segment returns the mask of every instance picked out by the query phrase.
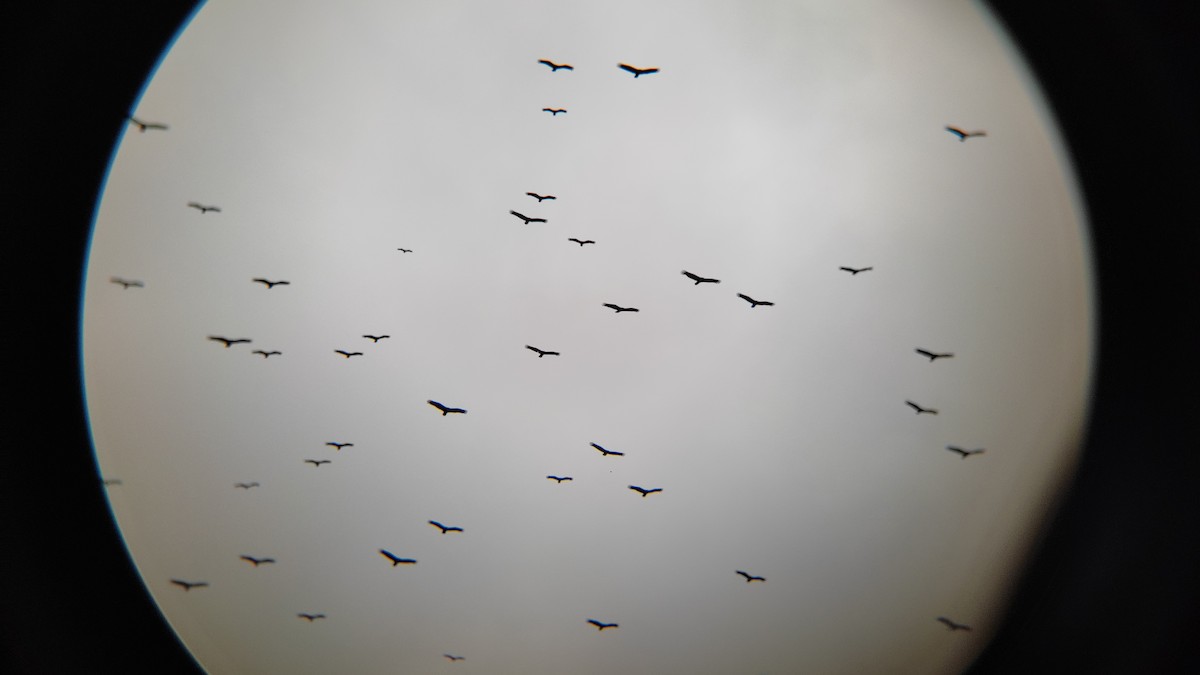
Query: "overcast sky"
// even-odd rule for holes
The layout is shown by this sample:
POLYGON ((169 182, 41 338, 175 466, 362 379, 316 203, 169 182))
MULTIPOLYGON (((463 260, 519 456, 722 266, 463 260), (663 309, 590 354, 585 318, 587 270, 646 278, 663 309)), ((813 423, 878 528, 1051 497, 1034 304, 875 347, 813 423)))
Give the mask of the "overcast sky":
POLYGON ((120 528, 151 593, 193 654, 210 672, 763 673, 958 672, 985 646, 1037 527, 1075 461, 1091 367, 1092 290, 1082 208, 1052 120, 1012 47, 980 4, 953 1, 605 2, 207 3, 164 58, 134 112, 168 130, 126 130, 106 184, 90 255, 83 322, 87 401, 99 462, 120 528), (988 133, 962 142, 943 129, 947 124, 988 133), (934 619, 944 614, 975 629, 952 633, 934 619), (419 562, 392 568, 379 548, 419 562), (469 410, 442 417, 428 399, 469 410), (634 78, 618 62, 662 71, 634 78), (253 339, 226 349, 207 336, 253 339), (210 582, 185 593, 170 578, 210 582), (963 460, 945 446, 987 449, 963 460), (221 207, 206 215, 186 206, 191 200, 221 207), (914 348, 954 353, 932 363, 914 348), (681 269, 722 282, 694 285, 681 269), (466 531, 440 535, 430 518, 466 531), (240 554, 277 559, 255 569, 240 554), (752 309, 737 293, 777 304, 752 309), (587 618, 621 624, 600 634, 587 618), (524 225, 510 210, 549 220, 524 225), (575 66, 552 73, 538 58, 575 66), (642 499, 629 485, 664 489, 642 499), (939 411, 917 416, 905 399, 939 411), (291 282, 268 290, 252 277, 291 282), (590 442, 627 454, 604 458, 590 442), (541 359, 524 345, 562 352, 541 359), (144 282, 125 291, 111 276, 144 282), (768 578, 748 585, 735 569, 768 578), (616 315, 603 302, 641 309, 616 315), (327 614, 310 625, 297 612, 327 614), (874 267, 853 277, 838 267, 874 267))

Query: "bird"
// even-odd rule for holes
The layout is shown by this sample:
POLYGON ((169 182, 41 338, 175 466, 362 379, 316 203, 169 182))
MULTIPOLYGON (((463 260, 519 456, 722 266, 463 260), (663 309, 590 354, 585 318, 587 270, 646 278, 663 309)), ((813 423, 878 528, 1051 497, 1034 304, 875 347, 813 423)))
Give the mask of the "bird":
POLYGON ((347 352, 343 350, 333 350, 337 353, 342 355, 348 359, 353 356, 360 355, 364 354, 361 352, 347 352))
POLYGON ((209 582, 192 582, 176 579, 171 579, 170 582, 181 587, 186 591, 189 591, 193 588, 207 587, 209 582))
POLYGON ((355 445, 352 443, 326 442, 325 445, 327 446, 334 447, 338 451, 345 447, 352 447, 355 445))
POLYGON ((944 616, 939 616, 936 620, 944 624, 952 631, 963 630, 969 631, 972 629, 967 625, 958 623, 944 616))
POLYGON ((552 114, 552 116, 557 116, 557 114, 564 113, 564 114, 568 112, 566 109, 557 108, 553 109, 549 108, 543 108, 542 111, 548 112, 552 114))
POLYGON ((946 125, 945 130, 958 137, 961 143, 962 142, 971 137, 982 137, 986 136, 986 132, 981 130, 977 131, 968 132, 957 127, 946 125))
POLYGON ((325 464, 331 463, 331 460, 321 460, 305 459, 303 462, 313 464, 315 468, 319 468, 320 465, 325 464))
POLYGON ((929 358, 931 363, 932 362, 939 358, 950 358, 955 355, 951 353, 935 353, 918 347, 915 352, 929 358))
POLYGON ((431 520, 428 523, 440 529, 442 534, 445 534, 452 531, 463 532, 463 528, 455 526, 446 526, 437 521, 431 520))
POLYGON ((685 276, 694 281, 696 286, 702 283, 720 283, 720 280, 711 278, 702 277, 684 270, 681 273, 685 276))
POLYGON ((554 480, 559 484, 564 481, 571 481, 574 479, 568 476, 566 477, 562 477, 553 475, 549 475, 545 478, 549 479, 554 480))
POLYGON ((405 253, 409 253, 414 252, 410 249, 400 248, 397 248, 397 250, 405 253))
POLYGON ((417 562, 415 559, 403 558, 398 557, 386 550, 380 548, 379 552, 385 557, 392 561, 392 566, 394 567, 401 564, 416 564, 417 562))
POLYGON ((759 581, 764 582, 766 581, 765 577, 752 575, 746 572, 740 570, 736 570, 737 574, 745 577, 747 583, 755 581, 759 581))
POLYGON ((251 556, 245 555, 241 555, 239 559, 245 560, 251 563, 257 568, 260 564, 272 563, 276 563, 275 559, 271 558, 255 558, 251 556))
POLYGON ((236 488, 247 489, 247 490, 252 488, 260 486, 260 483, 256 482, 251 482, 247 483, 235 483, 234 486, 236 488))
POLYGON ((618 67, 633 74, 635 79, 640 76, 659 72, 659 68, 639 68, 622 63, 619 63, 618 67))
POLYGON ((873 267, 856 268, 846 267, 848 266, 843 266, 838 269, 849 272, 853 275, 852 276, 862 272, 869 271, 873 270, 873 267))
POLYGON ((593 240, 582 240, 575 238, 570 238, 567 240, 577 243, 581 246, 588 244, 593 244, 597 243, 593 240))
POLYGON ((604 303, 603 306, 613 309, 618 313, 625 312, 637 312, 641 310, 634 308, 629 308, 621 307, 615 304, 609 303, 604 303))
POLYGON ((957 446, 952 446, 948 445, 945 449, 960 454, 963 459, 964 459, 971 455, 984 453, 985 449, 982 448, 970 450, 966 450, 957 446))
POLYGON ((613 623, 605 623, 598 621, 594 619, 588 619, 587 622, 598 627, 599 630, 602 631, 606 628, 617 628, 619 624, 613 623))
POLYGON ((570 70, 573 71, 573 66, 566 64, 556 64, 549 60, 544 59, 540 59, 537 63, 545 65, 551 68, 552 72, 555 72, 560 69, 570 70))
POLYGON ((317 619, 321 619, 326 618, 326 614, 318 614, 298 613, 297 617, 305 619, 311 623, 317 619))
POLYGON ((261 355, 265 358, 268 358, 272 355, 282 355, 282 352, 275 350, 269 351, 259 350, 255 350, 251 353, 261 355))
POLYGON ((282 280, 273 282, 263 278, 254 278, 251 282, 261 283, 265 285, 269 290, 275 286, 280 285, 290 285, 290 282, 282 280))
POLYGON ((128 119, 139 128, 139 132, 144 132, 149 129, 166 130, 169 128, 166 124, 150 122, 145 122, 141 121, 135 117, 131 116, 128 119))
POLYGON ((210 211, 217 212, 221 212, 220 208, 216 206, 203 205, 199 203, 195 202, 188 202, 186 206, 200 210, 202 214, 206 213, 210 211))
POLYGON ((752 309, 760 305, 769 306, 773 306, 775 303, 768 301, 759 301, 752 298, 742 293, 738 293, 737 296, 750 303, 752 309))
POLYGON ((448 407, 434 400, 429 400, 428 403, 441 411, 443 416, 445 416, 451 413, 459 413, 466 414, 467 410, 459 408, 454 408, 448 407))
POLYGON ((126 290, 131 287, 136 287, 140 288, 144 287, 144 283, 142 281, 134 280, 128 280, 117 277, 111 277, 110 282, 121 285, 126 290))
POLYGON ((643 498, 644 498, 649 494, 657 492, 661 492, 664 490, 661 488, 646 489, 638 486, 632 485, 628 485, 629 489, 633 490, 640 493, 643 498))
POLYGON ((218 336, 208 336, 208 339, 224 343, 225 348, 229 348, 232 344, 246 343, 250 343, 251 339, 230 339, 218 336))
POLYGON ((362 335, 363 338, 371 339, 375 343, 382 339, 386 339, 392 337, 389 335, 362 335))
POLYGON ((546 351, 526 344, 526 348, 533 351, 537 353, 539 358, 541 358, 546 355, 560 355, 560 353, 555 351, 546 351))
POLYGON ((525 224, 529 224, 531 222, 542 222, 544 223, 548 221, 543 218, 536 218, 528 217, 514 210, 510 210, 511 214, 523 220, 525 224))
POLYGON ((608 450, 601 446, 593 442, 589 444, 600 452, 601 452, 603 456, 613 455, 618 456, 624 456, 625 453, 621 452, 608 450))
POLYGON ((526 195, 536 198, 540 203, 545 200, 556 200, 556 197, 552 195, 542 195, 532 192, 527 192, 526 195))
POLYGON ((914 402, 907 400, 904 402, 909 406, 913 408, 918 415, 923 413, 934 414, 938 414, 938 410, 934 409, 925 408, 914 402))
POLYGON ((448 659, 452 662, 463 660, 465 659, 465 657, 452 655, 447 653, 442 655, 448 659))
POLYGON ((105 486, 121 485, 123 484, 121 479, 111 478, 113 479, 103 479, 101 483, 105 486))

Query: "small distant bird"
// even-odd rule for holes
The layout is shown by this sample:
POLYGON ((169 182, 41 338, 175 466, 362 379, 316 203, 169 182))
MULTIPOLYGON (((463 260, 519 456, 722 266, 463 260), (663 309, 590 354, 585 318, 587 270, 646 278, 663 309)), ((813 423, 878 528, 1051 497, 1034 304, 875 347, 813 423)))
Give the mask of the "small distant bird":
POLYGON ((720 283, 719 279, 707 278, 696 275, 685 270, 685 271, 680 272, 685 276, 694 281, 696 286, 702 283, 720 283))
POLYGON ((944 616, 939 616, 936 620, 946 625, 950 631, 962 630, 969 631, 972 629, 967 625, 958 623, 944 616))
POLYGON ((534 218, 528 217, 514 210, 510 210, 510 214, 511 214, 523 220, 525 224, 529 224, 531 222, 542 222, 544 223, 548 221, 543 218, 534 218))
POLYGON ((625 312, 637 312, 641 310, 634 308, 629 308, 621 307, 615 304, 609 303, 604 303, 603 306, 613 309, 618 313, 625 312))
POLYGON ((144 283, 137 280, 128 280, 117 277, 111 277, 110 282, 121 285, 126 290, 131 287, 136 287, 140 288, 144 287, 144 283))
POLYGON ((613 455, 616 456, 624 456, 625 453, 621 452, 613 451, 608 450, 601 446, 593 442, 589 444, 600 452, 601 452, 603 456, 613 455))
POLYGON ((573 66, 566 64, 557 64, 545 59, 540 59, 537 63, 545 65, 551 68, 553 73, 560 69, 570 70, 573 71, 573 66))
POLYGON ((193 588, 200 588, 209 586, 208 582, 192 582, 176 579, 171 579, 170 582, 181 587, 186 591, 189 591, 193 588))
POLYGON ((401 564, 415 564, 418 562, 414 559, 398 557, 386 550, 380 549, 379 552, 388 559, 392 561, 392 566, 394 567, 401 564))
POLYGON ((526 194, 537 199, 540 203, 545 200, 556 200, 556 197, 552 195, 542 195, 532 192, 527 192, 526 194))
POLYGON ((453 662, 463 660, 465 659, 465 657, 452 655, 447 653, 442 655, 453 662))
POLYGON ((337 353, 342 355, 348 359, 353 356, 360 355, 364 354, 361 352, 349 352, 342 350, 333 350, 337 353))
POLYGON ((250 343, 251 339, 230 339, 218 336, 208 336, 208 339, 224 343, 225 348, 227 348, 234 344, 245 343, 250 343))
POLYGON ((331 460, 319 460, 307 459, 303 462, 313 464, 315 468, 319 468, 320 465, 325 464, 331 463, 331 460))
POLYGON ((251 563, 256 567, 262 564, 276 563, 275 559, 271 558, 256 558, 251 556, 245 555, 240 555, 240 559, 247 561, 251 563))
POLYGON ((971 137, 982 137, 986 136, 986 132, 981 130, 977 131, 968 132, 957 127, 947 125, 945 130, 958 137, 961 143, 962 142, 971 137))
POLYGON ((582 240, 575 238, 570 238, 567 240, 577 243, 581 246, 588 244, 593 244, 597 243, 593 240, 582 240))
POLYGON ((305 619, 311 623, 317 619, 321 619, 326 618, 326 614, 318 614, 298 613, 297 617, 305 619))
POLYGON ((460 413, 464 414, 468 412, 465 409, 448 407, 434 400, 429 400, 428 403, 441 411, 443 416, 445 416, 451 413, 460 413))
POLYGON ((564 481, 571 481, 574 479, 571 477, 562 477, 553 475, 549 475, 545 478, 549 479, 554 480, 559 484, 564 481))
POLYGON ((755 581, 765 582, 766 581, 765 577, 759 576, 755 576, 741 570, 737 570, 736 573, 741 576, 745 577, 747 583, 755 581))
POLYGON ((352 443, 325 442, 326 446, 334 447, 338 451, 345 447, 352 447, 355 445, 352 443))
POLYGON ((168 126, 162 123, 146 122, 141 121, 130 115, 129 120, 139 128, 139 132, 144 132, 149 129, 163 130, 167 130, 168 126))
POLYGON ((117 479, 103 479, 102 484, 106 486, 119 485, 123 485, 121 479, 117 479))
POLYGON ((405 253, 409 253, 414 252, 410 249, 399 248, 396 250, 398 250, 405 253))
POLYGON ((768 301, 759 301, 752 298, 742 293, 738 293, 737 296, 750 303, 752 309, 760 305, 767 306, 773 306, 775 303, 768 301))
POLYGON ((236 488, 247 489, 247 490, 251 488, 260 486, 260 483, 256 482, 252 482, 248 483, 235 483, 234 486, 236 488))
POLYGON ((622 63, 619 63, 618 67, 634 75, 635 79, 640 76, 659 72, 659 68, 639 68, 622 63))
POLYGON ((533 351, 537 353, 540 359, 546 355, 560 355, 560 353, 555 351, 546 351, 526 344, 526 348, 533 351))
POLYGON ((628 485, 629 489, 633 490, 640 493, 643 498, 650 494, 663 491, 663 488, 646 489, 638 486, 632 485, 628 485))
POLYGON ((915 352, 929 358, 931 362, 932 362, 939 358, 949 358, 955 355, 951 353, 935 353, 924 349, 916 348, 915 352))
POLYGON ((604 623, 594 619, 588 619, 587 623, 597 626, 600 631, 602 631, 607 628, 617 628, 619 624, 613 623, 604 623))
POLYGON ((951 446, 947 445, 945 449, 958 454, 964 459, 971 455, 984 453, 985 449, 982 448, 970 450, 966 450, 957 446, 951 446))
POLYGON ((362 335, 363 338, 371 339, 375 343, 382 339, 390 338, 390 335, 362 335))
POLYGON ((261 283, 265 285, 269 290, 275 286, 280 285, 290 285, 290 282, 282 280, 280 281, 270 281, 266 279, 262 278, 254 278, 251 282, 261 283))
POLYGON ((428 523, 440 529, 442 534, 455 531, 460 532, 464 532, 463 528, 455 526, 446 526, 437 521, 431 520, 428 523))
POLYGON ((557 108, 553 109, 549 108, 543 108, 542 110, 546 112, 550 112, 553 116, 557 116, 557 114, 564 113, 564 114, 568 112, 566 109, 557 108))
POLYGON ((255 350, 251 353, 261 355, 265 358, 268 358, 273 355, 282 355, 282 352, 275 350, 269 351, 259 350, 255 350))
POLYGON ((210 211, 217 212, 221 212, 221 210, 218 206, 205 205, 195 202, 188 202, 186 206, 200 210, 202 214, 206 213, 210 211))
POLYGON ((862 272, 869 271, 873 270, 873 267, 854 268, 843 266, 838 269, 849 272, 853 275, 852 276, 862 272))
POLYGON ((938 414, 938 410, 934 409, 925 408, 914 402, 907 400, 905 402, 909 407, 913 408, 918 415, 923 413, 932 414, 938 414))

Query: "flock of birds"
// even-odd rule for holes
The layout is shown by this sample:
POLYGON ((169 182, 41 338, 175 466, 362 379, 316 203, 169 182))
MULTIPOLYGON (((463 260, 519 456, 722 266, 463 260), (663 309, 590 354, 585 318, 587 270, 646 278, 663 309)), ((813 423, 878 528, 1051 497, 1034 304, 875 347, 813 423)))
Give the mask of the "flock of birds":
MULTIPOLYGON (((394 567, 417 565, 417 559, 398 555, 386 549, 379 549, 378 553, 394 567)), ((969 131, 948 124, 944 129, 962 141, 987 135, 983 130, 969 131)), ((444 417, 454 414, 467 414, 467 410, 430 399, 426 402, 444 417)), ((210 586, 208 582, 172 578, 169 582, 186 592, 210 586)), ((130 115, 129 120, 141 132, 169 129, 166 124, 144 121, 130 115)), ((721 280, 684 270, 680 273, 696 286, 704 284, 720 284, 721 280)), ((209 335, 207 339, 219 343, 227 349, 235 345, 252 343, 251 339, 209 335)), ((636 78, 661 72, 659 68, 641 68, 621 63, 617 66, 636 78)), ((915 352, 933 362, 954 357, 953 353, 916 348, 915 352)), ((939 615, 935 620, 951 631, 971 631, 970 626, 939 615)), ((739 291, 736 296, 748 303, 751 309, 774 306, 775 302, 756 299, 739 291)), ((267 290, 290 285, 290 281, 254 277, 251 282, 263 285, 267 290)), ((112 276, 109 281, 126 289, 144 287, 144 281, 112 276)), ((255 568, 276 563, 275 558, 240 555, 240 559, 249 563, 255 568)), ((905 404, 918 415, 938 415, 938 410, 906 399, 905 404)), ((438 529, 442 535, 465 532, 461 526, 449 526, 435 520, 429 520, 428 524, 438 529)), ((192 201, 186 205, 202 214, 221 213, 220 207, 192 201)), ((984 448, 970 449, 949 445, 945 449, 964 458, 983 453, 984 448)), ((660 487, 648 488, 630 484, 627 488, 644 498, 665 491, 660 487)), ((600 631, 619 628, 618 623, 589 618, 585 621, 600 631)), ((574 70, 573 65, 542 59, 538 63, 547 66, 553 72, 574 70)), ((561 357, 560 352, 525 344, 526 349, 535 353, 539 359, 549 356, 561 357)), ((605 457, 623 457, 624 452, 609 449, 592 441, 589 445, 605 457)), ((546 218, 529 216, 511 209, 509 213, 527 224, 548 222, 546 218)), ((765 583, 766 577, 735 569, 735 574, 744 578, 746 583, 765 583)), ((295 617, 310 623, 328 618, 324 613, 300 612, 295 617)), ((615 303, 602 304, 618 314, 639 312, 639 308, 622 306, 615 303)), ((874 267, 842 267, 837 268, 853 276, 872 271, 874 267)), ((365 354, 361 352, 335 348, 333 352, 347 359, 365 354)), ((525 194, 541 203, 558 197, 530 191, 525 194)), ((256 349, 252 353, 266 358, 283 355, 281 351, 256 349)), ((234 489, 250 490, 261 485, 255 481, 234 483, 234 489)), ((392 336, 384 334, 365 334, 361 336, 375 344, 392 336)), ((324 444, 337 451, 354 446, 353 442, 330 442, 324 444)), ((326 464, 331 464, 333 460, 305 458, 304 462, 318 468, 326 464)), ((545 477, 559 484, 575 480, 572 476, 551 475, 545 477)), ((596 244, 593 239, 568 238, 581 247, 596 244)), ((567 113, 567 109, 546 107, 542 109, 554 116, 567 113)), ((452 662, 464 660, 463 656, 445 653, 444 657, 452 662)), ((121 485, 120 479, 104 479, 104 485, 121 485)), ((398 248, 402 253, 412 253, 412 249, 398 248)))

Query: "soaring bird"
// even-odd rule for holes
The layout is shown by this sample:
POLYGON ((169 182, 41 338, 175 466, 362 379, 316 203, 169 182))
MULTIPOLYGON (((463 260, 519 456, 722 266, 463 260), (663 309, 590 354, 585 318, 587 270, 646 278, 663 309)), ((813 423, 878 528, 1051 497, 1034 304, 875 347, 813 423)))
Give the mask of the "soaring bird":
POLYGON ((209 586, 208 582, 192 582, 176 579, 171 579, 170 582, 181 587, 186 591, 189 591, 193 588, 205 587, 209 586))
POLYGON ((694 281, 696 286, 702 283, 720 283, 720 280, 711 278, 702 277, 684 270, 681 273, 685 276, 694 281))
POLYGON ((364 354, 361 352, 349 352, 342 350, 333 350, 337 353, 342 355, 348 359, 353 356, 360 355, 364 354))
POLYGON ((225 348, 227 348, 234 344, 245 343, 250 343, 251 339, 230 339, 218 336, 208 336, 208 339, 224 343, 225 348))
POLYGON ((939 616, 936 620, 944 624, 952 631, 962 630, 969 631, 971 630, 970 626, 958 623, 944 616, 939 616))
POLYGON ((442 534, 445 534, 452 531, 463 532, 463 528, 455 526, 446 526, 437 521, 431 520, 428 523, 440 529, 442 534))
POLYGON ((375 343, 382 339, 390 338, 390 335, 362 335, 363 338, 371 339, 375 343))
POLYGON ((639 68, 622 63, 619 63, 618 67, 634 75, 635 79, 641 75, 653 74, 659 72, 659 68, 639 68))
POLYGON ((161 123, 147 122, 140 121, 136 117, 130 116, 129 120, 139 128, 139 132, 144 132, 149 129, 165 130, 169 129, 167 125, 161 123))
POLYGON ((760 305, 769 306, 773 306, 775 303, 768 301, 759 301, 752 298, 742 293, 738 293, 737 296, 750 303, 752 309, 760 305))
POLYGON ((554 475, 549 475, 545 478, 549 479, 554 480, 559 484, 564 481, 571 481, 574 479, 568 476, 566 477, 562 477, 554 475))
POLYGON ((320 614, 298 613, 297 617, 305 619, 311 623, 317 619, 322 619, 327 617, 324 613, 320 614))
POLYGON ((621 307, 615 304, 609 303, 604 303, 603 306, 613 309, 618 313, 625 312, 638 312, 640 309, 629 307, 631 308, 621 307))
POLYGON ((618 456, 624 456, 625 453, 621 452, 613 451, 608 450, 601 446, 593 442, 589 444, 600 452, 601 452, 603 456, 613 455, 618 456))
POLYGON ((952 446, 948 445, 945 449, 958 454, 964 459, 971 455, 980 454, 986 451, 982 448, 970 450, 963 449, 957 446, 952 446))
POLYGON ((575 238, 570 238, 567 240, 577 243, 581 246, 588 244, 594 244, 597 243, 593 240, 582 240, 575 238))
POLYGON ((405 253, 409 253, 414 252, 410 249, 400 248, 396 249, 398 250, 405 253))
POLYGON ((255 350, 251 353, 261 355, 265 358, 268 358, 273 355, 282 355, 282 352, 275 350, 269 351, 259 350, 255 350))
POLYGON ((539 358, 541 358, 546 355, 560 355, 560 353, 555 351, 546 351, 526 344, 526 348, 533 351, 537 353, 539 358))
POLYGON ((737 570, 736 573, 741 576, 745 577, 747 583, 755 581, 765 582, 766 581, 765 577, 759 576, 755 576, 741 570, 737 570))
POLYGON ((838 269, 849 272, 853 275, 852 276, 862 272, 869 271, 873 270, 873 267, 856 268, 846 267, 848 266, 843 266, 838 269))
POLYGON ((319 460, 307 459, 303 462, 313 464, 315 468, 319 468, 320 465, 325 464, 331 463, 331 460, 319 460))
POLYGON ((545 59, 540 59, 537 63, 545 65, 551 68, 553 73, 560 69, 573 70, 573 66, 566 64, 557 64, 545 59))
POLYGON ((326 442, 325 445, 327 446, 334 447, 338 451, 345 447, 352 447, 355 445, 352 443, 326 442))
POLYGON ((949 358, 955 355, 952 353, 935 353, 918 347, 915 352, 929 358, 931 362, 939 358, 949 358))
POLYGON ((536 218, 528 217, 514 210, 510 210, 510 214, 511 214, 523 220, 525 224, 529 224, 531 222, 542 222, 544 223, 548 221, 543 218, 536 218))
POLYGON ((638 486, 632 485, 628 485, 629 489, 633 490, 640 493, 643 498, 644 498, 649 494, 657 492, 661 492, 664 490, 661 488, 646 489, 638 486))
POLYGON ((448 659, 452 662, 463 660, 465 659, 465 657, 452 655, 447 653, 442 655, 448 659))
POLYGON ((256 568, 261 564, 274 563, 277 561, 272 558, 256 558, 251 556, 245 555, 241 555, 239 558, 248 562, 252 563, 256 568))
POLYGON ((140 288, 144 287, 144 283, 137 280, 128 280, 117 277, 111 277, 110 282, 121 285, 126 290, 131 287, 136 287, 140 288))
POLYGON ((247 490, 252 488, 260 486, 260 483, 256 482, 251 482, 247 483, 235 483, 234 486, 236 488, 247 489, 247 490))
POLYGON ((392 566, 394 567, 401 564, 415 564, 418 562, 414 559, 406 558, 401 558, 384 549, 380 549, 379 552, 385 557, 392 561, 392 566))
POLYGON ((121 479, 112 478, 110 479, 103 479, 102 484, 106 486, 121 485, 123 484, 121 479))
POLYGON ((977 131, 968 132, 957 127, 948 125, 944 129, 959 138, 960 142, 962 142, 971 137, 982 137, 986 136, 986 132, 981 130, 977 131))
POLYGON ((599 630, 602 631, 606 628, 617 628, 619 624, 613 623, 604 623, 594 619, 588 619, 587 622, 598 627, 599 630))
POLYGON ((932 414, 938 414, 938 410, 934 409, 925 408, 916 403, 912 401, 906 400, 905 402, 909 407, 913 408, 918 415, 923 413, 932 414))
POLYGON ((537 199, 540 203, 545 200, 556 200, 556 196, 550 195, 542 195, 532 192, 527 192, 526 194, 537 199))
POLYGON ((445 416, 451 413, 459 413, 466 414, 467 410, 459 408, 454 408, 448 407, 434 400, 428 400, 427 402, 442 412, 442 415, 445 416))
POLYGON ((542 111, 548 112, 552 114, 552 116, 557 116, 557 114, 564 113, 564 114, 568 112, 566 109, 557 108, 551 109, 553 108, 543 108, 542 111))
POLYGON ((270 281, 266 279, 262 278, 254 278, 251 282, 261 283, 265 285, 269 290, 275 286, 280 285, 290 285, 290 282, 285 280, 277 281, 270 281))
POLYGON ((221 210, 218 206, 205 205, 195 202, 188 202, 186 206, 200 210, 202 214, 206 213, 210 211, 217 212, 221 212, 221 210))

